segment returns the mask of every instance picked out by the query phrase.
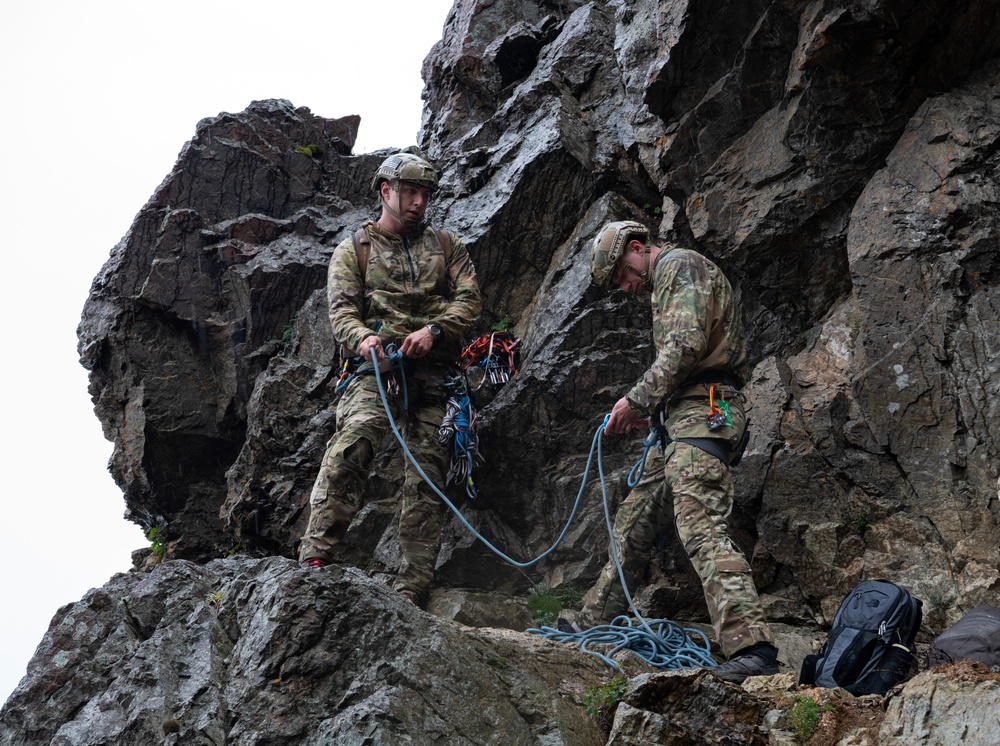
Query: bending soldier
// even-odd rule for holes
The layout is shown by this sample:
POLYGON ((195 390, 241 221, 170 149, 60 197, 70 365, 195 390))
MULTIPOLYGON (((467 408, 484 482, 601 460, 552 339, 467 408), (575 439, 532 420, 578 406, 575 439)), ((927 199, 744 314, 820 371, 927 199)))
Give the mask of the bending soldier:
MULTIPOLYGON (((448 397, 444 384, 448 369, 459 361, 463 334, 477 321, 480 311, 480 293, 473 265, 465 246, 454 234, 432 228, 423 218, 430 199, 438 185, 438 174, 428 161, 406 152, 387 157, 377 171, 372 183, 382 202, 378 221, 366 221, 354 237, 341 242, 334 251, 328 273, 329 315, 336 341, 358 354, 351 366, 356 366, 337 406, 337 430, 328 445, 310 497, 310 519, 299 548, 301 565, 317 569, 326 565, 360 507, 363 488, 376 448, 390 428, 380 397, 371 358, 374 351, 386 383, 396 418, 405 415, 408 448, 431 480, 443 486, 449 458, 448 448, 436 440, 448 397), (403 413, 403 395, 385 356, 388 344, 396 344, 404 359, 407 412, 403 413)), ((421 605, 431 580, 439 547, 442 504, 408 461, 405 470, 399 531, 402 562, 394 587, 414 602, 421 605)))
MULTIPOLYGON (((730 283, 718 267, 694 251, 650 244, 647 227, 631 220, 607 224, 593 242, 591 259, 592 281, 601 288, 614 284, 631 293, 651 292, 655 360, 637 383, 614 406, 604 430, 620 434, 647 427, 650 416, 662 417, 669 441, 660 460, 651 459, 644 476, 618 508, 613 534, 627 585, 639 580, 650 557, 655 538, 673 510, 677 534, 701 581, 716 637, 728 661, 712 670, 727 681, 741 682, 748 676, 778 673, 777 650, 763 613, 747 560, 728 534, 727 520, 735 493, 729 465, 747 427, 740 388, 748 376, 746 343, 730 283)), ((584 626, 607 623, 627 609, 614 556, 610 556, 595 586, 586 594, 579 620, 584 626)))

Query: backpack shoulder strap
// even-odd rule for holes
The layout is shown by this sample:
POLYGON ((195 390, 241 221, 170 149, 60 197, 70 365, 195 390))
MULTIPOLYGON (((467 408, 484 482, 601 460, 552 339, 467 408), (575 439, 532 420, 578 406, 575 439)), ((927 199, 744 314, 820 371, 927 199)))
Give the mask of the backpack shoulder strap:
POLYGON ((352 236, 352 241, 361 275, 363 287, 365 282, 370 249, 370 240, 367 235, 365 228, 362 225, 352 236))

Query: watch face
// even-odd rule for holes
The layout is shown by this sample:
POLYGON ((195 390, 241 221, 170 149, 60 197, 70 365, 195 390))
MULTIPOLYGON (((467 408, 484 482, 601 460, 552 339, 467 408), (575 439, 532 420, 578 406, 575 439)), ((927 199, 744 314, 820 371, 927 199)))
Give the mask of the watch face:
POLYGON ((436 337, 441 335, 442 331, 441 327, 437 323, 432 323, 428 325, 432 335, 436 337))

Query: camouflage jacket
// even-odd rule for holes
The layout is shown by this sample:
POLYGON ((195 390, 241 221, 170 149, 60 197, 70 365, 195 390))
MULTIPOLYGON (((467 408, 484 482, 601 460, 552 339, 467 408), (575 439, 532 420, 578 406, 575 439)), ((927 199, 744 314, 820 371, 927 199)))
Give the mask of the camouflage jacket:
POLYGON ((655 266, 651 304, 656 358, 641 380, 626 395, 630 407, 638 414, 651 415, 659 403, 671 395, 683 381, 706 370, 725 371, 745 383, 749 374, 747 363, 746 338, 737 310, 731 285, 720 269, 706 258, 691 250, 665 247, 655 266))
POLYGON ((330 319, 335 338, 354 354, 362 340, 377 330, 384 343, 401 344, 407 335, 432 322, 439 324, 443 332, 427 356, 429 360, 454 362, 459 359, 463 334, 478 320, 481 305, 479 288, 473 264, 463 243, 454 234, 438 231, 442 242, 450 241, 451 249, 446 253, 429 228, 410 239, 391 233, 374 221, 365 221, 365 240, 370 243, 367 268, 363 276, 358 265, 358 256, 351 238, 342 241, 335 249, 329 266, 327 287, 330 319))

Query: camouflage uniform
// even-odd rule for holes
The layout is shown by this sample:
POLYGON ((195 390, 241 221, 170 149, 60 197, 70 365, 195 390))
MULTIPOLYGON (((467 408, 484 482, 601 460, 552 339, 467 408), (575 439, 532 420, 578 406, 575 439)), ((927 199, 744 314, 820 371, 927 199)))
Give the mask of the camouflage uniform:
MULTIPOLYGON (((673 442, 662 453, 648 459, 644 476, 620 506, 614 524, 614 537, 626 581, 632 591, 650 558, 654 540, 673 512, 678 537, 701 579, 716 637, 727 657, 757 642, 773 643, 745 557, 728 536, 727 518, 733 505, 734 489, 730 470, 718 458, 677 438, 724 438, 732 447, 738 444, 747 425, 741 396, 732 387, 720 386, 729 405, 732 424, 714 432, 708 429, 709 392, 707 384, 685 385, 700 374, 726 373, 741 382, 748 378, 746 344, 730 284, 718 267, 694 251, 665 248, 657 258, 652 277, 653 334, 657 355, 653 364, 626 396, 630 408, 638 415, 651 415, 661 402, 665 402, 664 423, 673 442)), ((609 547, 609 560, 594 587, 585 596, 581 619, 587 624, 606 623, 627 609, 615 562, 609 547)))
MULTIPOLYGON (((449 456, 447 447, 436 442, 448 395, 443 386, 444 375, 460 357, 462 336, 480 316, 480 294, 473 265, 464 244, 453 235, 441 230, 437 242, 430 227, 410 239, 390 233, 372 220, 365 223, 365 242, 370 243, 366 273, 359 272, 358 254, 349 238, 334 250, 328 273, 329 314, 335 338, 350 350, 356 350, 363 339, 377 331, 384 344, 401 344, 406 336, 434 321, 443 331, 425 358, 406 360, 406 390, 409 410, 405 430, 407 446, 434 484, 443 485, 449 456)), ((337 430, 329 443, 310 497, 310 519, 300 546, 300 560, 318 557, 327 560, 361 506, 361 496, 375 450, 390 428, 373 374, 355 376, 337 405, 337 430)), ((403 561, 395 587, 422 595, 430 583, 440 542, 441 502, 407 460, 405 470, 399 532, 403 561)), ((390 399, 395 418, 402 416, 402 390, 390 399)))

